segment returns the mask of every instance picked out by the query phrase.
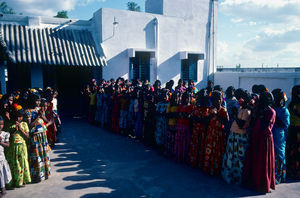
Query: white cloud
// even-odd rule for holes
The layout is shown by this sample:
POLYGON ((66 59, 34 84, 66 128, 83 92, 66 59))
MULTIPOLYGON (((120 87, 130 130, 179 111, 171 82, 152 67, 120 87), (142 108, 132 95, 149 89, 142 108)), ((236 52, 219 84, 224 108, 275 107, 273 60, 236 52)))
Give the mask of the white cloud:
POLYGON ((74 9, 76 5, 84 6, 95 1, 103 2, 107 0, 10 0, 6 3, 11 7, 18 13, 22 13, 26 15, 33 15, 48 16, 52 16, 56 15, 57 11, 64 10, 65 10, 69 11, 74 9))
POLYGON ((254 26, 258 23, 251 21, 250 21, 249 24, 250 26, 254 26))
POLYGON ((220 11, 221 13, 230 17, 230 21, 235 24, 235 28, 245 28, 248 24, 249 33, 253 32, 252 38, 238 43, 236 40, 226 40, 221 42, 226 42, 230 49, 229 48, 230 53, 222 54, 222 50, 218 53, 218 64, 230 67, 240 63, 244 67, 262 66, 261 64, 272 66, 276 66, 278 64, 281 66, 299 66, 300 60, 300 0, 226 0, 220 3, 220 11), (232 19, 240 19, 238 21, 232 19))
POLYGON ((299 17, 300 13, 300 0, 226 0, 220 3, 220 11, 232 16, 246 20, 254 21, 262 21, 274 23, 281 23, 285 22, 292 23, 298 23, 300 21, 299 17))
POLYGON ((298 47, 300 50, 300 36, 299 38, 300 32, 300 28, 292 28, 288 30, 278 30, 276 31, 268 29, 258 35, 254 38, 246 42, 247 43, 243 46, 255 51, 278 51, 282 50, 286 48, 291 44, 297 44, 298 42, 298 47))
POLYGON ((231 22, 235 23, 239 23, 243 21, 243 19, 239 18, 235 18, 231 19, 231 22))

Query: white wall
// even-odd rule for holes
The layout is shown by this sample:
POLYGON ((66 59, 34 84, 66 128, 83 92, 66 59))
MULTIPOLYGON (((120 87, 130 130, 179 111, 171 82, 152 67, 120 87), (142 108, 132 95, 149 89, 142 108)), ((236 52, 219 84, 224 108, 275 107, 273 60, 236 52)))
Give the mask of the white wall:
POLYGON ((290 91, 294 85, 299 84, 300 84, 300 72, 279 72, 273 71, 275 72, 262 72, 258 73, 250 72, 252 73, 242 72, 216 72, 215 75, 215 85, 221 85, 225 91, 228 86, 233 86, 236 88, 243 88, 249 91, 251 91, 253 85, 256 84, 263 84, 271 91, 277 88, 280 88, 284 90, 288 97, 290 97, 290 91))
MULTIPOLYGON (((146 13, 117 10, 104 8, 97 11, 94 15, 94 19, 95 23, 103 26, 97 28, 98 34, 102 34, 102 44, 108 63, 107 67, 103 67, 103 76, 105 79, 121 77, 129 78, 129 58, 127 53, 127 49, 132 48, 149 50, 152 49, 156 51, 157 65, 157 77, 154 72, 151 72, 151 83, 156 79, 161 80, 163 84, 172 79, 176 82, 180 78, 181 66, 181 61, 179 55, 180 52, 184 51, 204 53, 206 58, 205 60, 200 60, 198 66, 198 85, 203 86, 206 84, 208 72, 207 64, 210 64, 207 60, 209 47, 209 43, 208 36, 210 32, 210 25, 209 20, 211 16, 210 10, 209 0, 192 0, 190 4, 196 7, 188 8, 198 12, 197 17, 188 19, 179 17, 169 17, 169 16, 146 13), (157 18, 159 23, 159 48, 155 49, 155 28, 154 19, 157 18), (115 16, 119 24, 115 30, 115 34, 113 37, 113 22, 115 16)), ((180 7, 171 7, 176 11, 180 10, 180 7)), ((155 71, 151 67, 150 71, 155 71)))

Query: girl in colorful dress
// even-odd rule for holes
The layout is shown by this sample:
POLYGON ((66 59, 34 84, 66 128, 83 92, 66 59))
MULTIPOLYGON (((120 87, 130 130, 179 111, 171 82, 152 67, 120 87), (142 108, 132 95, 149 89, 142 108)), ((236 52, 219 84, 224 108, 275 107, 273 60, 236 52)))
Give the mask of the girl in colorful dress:
POLYGON ((30 169, 32 182, 38 182, 42 181, 46 179, 50 176, 50 159, 49 155, 50 147, 49 147, 46 133, 47 131, 47 127, 53 123, 47 120, 45 116, 45 102, 41 105, 41 99, 38 93, 34 93, 31 97, 32 105, 32 109, 26 110, 29 117, 31 129, 30 132, 30 157, 29 155, 30 169), (43 109, 40 109, 40 105, 43 106, 43 109), (49 122, 46 125, 45 122, 49 122))
POLYGON ((175 146, 174 144, 175 160, 178 162, 186 162, 188 158, 189 149, 191 137, 190 121, 189 117, 192 113, 193 107, 190 103, 191 101, 191 97, 189 93, 185 91, 182 95, 181 103, 178 107, 177 112, 178 112, 177 129, 175 136, 175 146))
POLYGON ((6 194, 6 192, 5 185, 9 183, 10 182, 12 178, 10 168, 7 161, 6 160, 4 152, 4 147, 8 148, 10 146, 9 141, 10 134, 6 132, 2 131, 2 130, 4 126, 4 121, 1 115, 0 117, 0 183, 1 191, 2 195, 6 194))
POLYGON ((157 104, 156 109, 156 128, 155 135, 156 143, 160 151, 162 151, 165 143, 165 140, 167 131, 168 121, 166 115, 167 108, 169 104, 168 99, 168 92, 165 90, 164 89, 160 95, 160 102, 157 104))
POLYGON ((248 151, 247 150, 246 159, 244 165, 243 179, 243 183, 253 188, 257 191, 262 193, 266 193, 270 192, 270 188, 275 189, 275 157, 272 130, 276 117, 276 112, 270 106, 273 102, 273 97, 271 93, 267 92, 262 92, 260 96, 259 102, 256 114, 255 116, 254 125, 252 129, 251 134, 248 151))
POLYGON ((177 113, 179 100, 180 93, 176 91, 172 94, 170 104, 168 105, 166 113, 168 120, 168 126, 166 139, 165 144, 165 154, 166 156, 171 158, 174 157, 174 151, 175 135, 177 131, 177 125, 178 111, 177 113))
POLYGON ((189 157, 189 164, 193 167, 203 168, 205 149, 205 144, 207 129, 207 124, 209 120, 209 109, 208 105, 209 105, 208 97, 205 92, 206 92, 203 88, 197 95, 197 100, 196 104, 193 109, 193 112, 191 117, 193 121, 193 127, 192 138, 190 146, 189 157))
POLYGON ((290 120, 290 127, 288 136, 287 141, 287 171, 288 177, 298 179, 300 178, 300 85, 297 85, 293 87, 292 92, 292 98, 291 102, 289 106, 289 110, 291 115, 290 120))
POLYGON ((236 115, 232 115, 234 120, 232 126, 231 126, 226 148, 226 151, 224 155, 222 169, 222 175, 225 181, 228 183, 240 184, 242 180, 242 172, 244 164, 245 156, 248 143, 248 134, 247 134, 251 118, 251 111, 246 107, 250 101, 250 96, 244 91, 243 97, 239 100, 240 106, 236 115))
POLYGON ((274 109, 276 112, 276 120, 274 126, 272 130, 274 142, 275 154, 275 170, 276 184, 280 183, 285 182, 286 178, 286 161, 285 154, 286 146, 286 142, 290 120, 290 114, 288 110, 285 106, 287 99, 286 95, 285 94, 282 89, 276 89, 272 91, 272 93, 274 97, 274 109))
POLYGON ((21 187, 31 182, 30 170, 29 166, 28 157, 28 153, 27 146, 26 142, 29 137, 29 128, 26 122, 22 121, 25 115, 25 111, 23 109, 18 111, 15 114, 15 124, 13 124, 10 128, 10 134, 12 134, 10 146, 8 150, 7 160, 8 160, 11 169, 12 175, 12 180, 10 184, 11 186, 16 187, 21 187))
POLYGON ((203 171, 212 175, 219 175, 221 170, 223 157, 225 152, 226 144, 226 139, 225 126, 229 120, 229 117, 226 109, 221 106, 223 101, 223 94, 219 91, 213 91, 211 95, 212 106, 209 111, 210 120, 207 132, 207 135, 205 143, 205 151, 204 166, 203 171))

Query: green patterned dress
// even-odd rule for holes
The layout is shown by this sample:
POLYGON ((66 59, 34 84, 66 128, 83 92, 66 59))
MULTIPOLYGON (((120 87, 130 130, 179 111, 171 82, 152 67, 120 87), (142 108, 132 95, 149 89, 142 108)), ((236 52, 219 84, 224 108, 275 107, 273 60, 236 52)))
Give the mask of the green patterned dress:
MULTIPOLYGON (((10 146, 8 150, 7 156, 7 160, 10 166, 11 171, 12 175, 12 180, 10 184, 10 185, 18 187, 22 186, 27 183, 31 182, 30 172, 28 158, 28 153, 25 138, 22 133, 23 132, 17 131, 16 130, 16 124, 14 124, 10 127, 11 137, 10 146)), ((29 133, 29 129, 27 123, 25 122, 21 122, 20 125, 21 129, 26 133, 29 133)))

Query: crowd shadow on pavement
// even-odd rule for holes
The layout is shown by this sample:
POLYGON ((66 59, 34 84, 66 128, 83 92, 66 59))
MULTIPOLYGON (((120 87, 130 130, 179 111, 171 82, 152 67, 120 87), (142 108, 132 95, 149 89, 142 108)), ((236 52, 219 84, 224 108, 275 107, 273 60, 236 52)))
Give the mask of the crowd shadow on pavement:
POLYGON ((83 194, 79 192, 79 196, 83 198, 98 197, 118 197, 116 198, 124 197, 128 198, 135 197, 236 197, 244 197, 261 195, 253 191, 237 185, 231 185, 227 184, 220 178, 209 176, 198 170, 183 164, 179 164, 158 154, 155 150, 147 147, 136 140, 110 133, 95 126, 88 125, 84 120, 65 120, 63 131, 60 138, 61 143, 55 146, 54 153, 59 156, 53 160, 57 174, 70 173, 62 179, 70 183, 64 188, 69 191, 88 192, 83 194))

